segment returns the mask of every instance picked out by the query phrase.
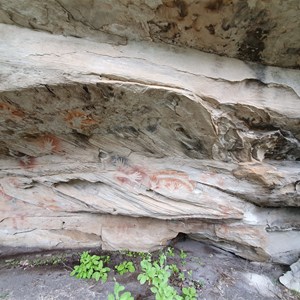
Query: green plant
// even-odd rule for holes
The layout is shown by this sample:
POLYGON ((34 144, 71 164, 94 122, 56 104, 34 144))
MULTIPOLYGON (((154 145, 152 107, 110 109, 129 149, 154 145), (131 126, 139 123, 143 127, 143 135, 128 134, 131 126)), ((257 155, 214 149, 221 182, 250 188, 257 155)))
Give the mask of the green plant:
POLYGON ((123 255, 125 255, 129 257, 136 257, 136 252, 125 249, 126 250, 120 250, 119 252, 123 255))
POLYGON ((196 300, 197 294, 196 289, 193 287, 183 287, 182 292, 183 295, 182 296, 184 300, 196 300))
POLYGON ((145 258, 149 256, 150 254, 150 256, 152 255, 148 252, 136 252, 128 250, 122 250, 119 252, 123 255, 130 257, 138 257, 145 258))
POLYGON ((170 247, 168 247, 167 250, 167 255, 171 257, 174 257, 174 248, 170 247))
POLYGON ((132 262, 126 261, 123 262, 119 264, 120 265, 115 266, 115 268, 120 275, 122 275, 128 272, 132 272, 131 273, 135 272, 135 268, 132 262))
POLYGON ((155 286, 151 287, 151 291, 155 294, 155 299, 158 300, 182 300, 182 296, 178 295, 176 290, 171 286, 165 284, 161 284, 163 285, 155 286))
POLYGON ((141 261, 141 265, 143 273, 138 275, 138 279, 142 285, 147 282, 151 286, 151 290, 155 295, 155 300, 180 300, 183 298, 178 295, 176 291, 173 287, 169 285, 169 278, 171 275, 170 267, 166 263, 166 254, 161 254, 158 261, 151 262, 151 259, 145 259, 141 261))
POLYGON ((66 257, 57 255, 55 256, 56 255, 49 257, 43 257, 35 259, 31 261, 29 260, 28 264, 34 266, 52 265, 56 265, 64 263, 66 261, 66 257))
POLYGON ((111 269, 107 267, 104 267, 104 263, 100 258, 99 256, 95 255, 92 256, 86 251, 82 253, 80 260, 80 265, 76 265, 70 275, 75 277, 78 278, 88 279, 92 278, 99 282, 100 278, 103 284, 107 281, 108 273, 111 269))
POLYGON ((178 278, 182 281, 186 280, 185 279, 185 274, 182 272, 180 272, 178 276, 178 278))
POLYGON ((104 264, 106 264, 110 262, 110 256, 108 255, 101 255, 103 256, 99 256, 100 260, 102 260, 104 264))
POLYGON ((178 268, 175 264, 171 264, 169 267, 172 272, 175 273, 179 273, 179 269, 178 268))
POLYGON ((187 253, 181 249, 180 252, 179 256, 180 256, 181 259, 186 259, 187 257, 187 253))
POLYGON ((204 287, 205 285, 205 281, 202 279, 198 280, 192 280, 194 286, 198 289, 198 288, 200 289, 204 287))
POLYGON ((10 267, 15 267, 19 266, 21 261, 17 259, 9 259, 5 260, 5 266, 10 267))
POLYGON ((125 290, 125 287, 121 285, 117 282, 116 281, 114 288, 114 294, 109 294, 108 296, 108 300, 134 300, 134 299, 129 291, 125 292, 120 295, 120 291, 121 292, 125 290))

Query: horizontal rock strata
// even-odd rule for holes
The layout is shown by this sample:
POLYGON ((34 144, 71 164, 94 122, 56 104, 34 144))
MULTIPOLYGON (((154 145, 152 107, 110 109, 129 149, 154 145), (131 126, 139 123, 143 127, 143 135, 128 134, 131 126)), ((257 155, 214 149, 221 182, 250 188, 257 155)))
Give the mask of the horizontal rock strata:
POLYGON ((137 0, 133 1, 125 0, 94 1, 88 0, 0 0, 0 23, 16 25, 68 36, 83 37, 103 42, 117 45, 126 44, 128 40, 137 40, 152 41, 198 49, 203 51, 256 62, 284 67, 300 68, 300 8, 298 0, 281 1, 225 0, 137 0))
POLYGON ((102 246, 106 249, 154 250, 166 244, 180 233, 185 233, 198 240, 202 240, 252 260, 271 261, 288 264, 296 261, 300 252, 300 84, 300 71, 266 67, 189 50, 140 42, 130 42, 126 45, 113 45, 69 37, 63 37, 2 24, 0 30, 4 43, 0 44, 0 236, 2 256, 12 247, 18 252, 33 249, 58 249, 102 246))

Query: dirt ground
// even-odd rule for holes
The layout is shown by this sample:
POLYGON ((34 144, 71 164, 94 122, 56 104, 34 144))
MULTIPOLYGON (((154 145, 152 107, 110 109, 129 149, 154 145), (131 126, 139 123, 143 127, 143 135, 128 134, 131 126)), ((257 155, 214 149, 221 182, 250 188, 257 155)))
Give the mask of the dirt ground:
MULTIPOLYGON (((97 251, 96 255, 110 255, 111 259, 108 265, 111 269, 107 282, 103 285, 101 281, 77 279, 69 275, 74 265, 78 264, 80 252, 67 252, 35 254, 0 259, 0 299, 22 299, 26 300, 43 299, 57 299, 61 300, 68 299, 107 299, 108 294, 113 291, 114 280, 125 286, 127 291, 131 292, 135 300, 154 299, 148 284, 140 285, 136 279, 141 270, 140 265, 141 258, 129 256, 129 252, 105 252, 97 251), (114 271, 114 266, 124 260, 133 262, 136 267, 136 272, 119 275, 114 271)), ((300 299, 299 296, 289 291, 279 283, 278 278, 288 270, 288 266, 283 266, 260 263, 255 263, 239 258, 232 254, 202 243, 191 240, 184 240, 174 245, 174 256, 167 255, 167 264, 175 263, 181 272, 185 273, 185 280, 181 281, 176 278, 171 278, 171 283, 177 288, 193 284, 197 289, 198 299, 213 300, 217 299, 240 300, 249 299, 253 300, 270 299, 300 299), (184 259, 180 258, 180 250, 184 250, 188 256, 184 259)))

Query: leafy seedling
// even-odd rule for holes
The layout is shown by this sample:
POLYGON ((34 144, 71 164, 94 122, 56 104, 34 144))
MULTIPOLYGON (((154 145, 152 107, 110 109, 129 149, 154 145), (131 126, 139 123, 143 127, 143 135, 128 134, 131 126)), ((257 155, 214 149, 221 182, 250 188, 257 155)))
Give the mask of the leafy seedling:
POLYGON ((167 255, 170 257, 174 257, 174 249, 175 248, 169 247, 167 249, 167 255))
POLYGON ((182 281, 186 280, 185 279, 185 275, 182 271, 180 274, 179 272, 178 278, 182 281))
POLYGON ((175 264, 171 264, 169 267, 172 272, 175 273, 179 273, 179 269, 178 268, 175 264))
POLYGON ((135 272, 135 268, 132 262, 126 261, 123 262, 119 264, 120 265, 115 266, 115 268, 120 275, 122 275, 129 272, 131 273, 135 272))
POLYGON ((148 283, 152 287, 150 289, 155 296, 155 300, 182 300, 182 298, 173 287, 169 285, 169 280, 171 273, 170 266, 166 265, 166 254, 161 254, 158 261, 154 261, 153 264, 150 258, 150 260, 145 259, 141 261, 141 267, 143 272, 137 276, 141 284, 148 283))
POLYGON ((180 253, 179 255, 181 259, 186 259, 187 257, 187 253, 183 250, 181 248, 180 253))
POLYGON ((121 294, 119 293, 125 290, 125 287, 121 285, 117 282, 116 281, 114 288, 114 294, 109 294, 108 296, 108 300, 134 300, 134 299, 131 294, 131 293, 127 291, 121 294))
POLYGON ((92 278, 99 282, 100 278, 103 284, 107 281, 108 275, 110 268, 106 267, 104 267, 104 263, 100 258, 99 256, 95 255, 92 256, 86 251, 82 253, 80 260, 80 265, 76 265, 70 275, 75 277, 77 278, 88 279, 92 278))
POLYGON ((183 287, 182 292, 182 296, 184 300, 196 300, 197 296, 197 293, 195 288, 193 287, 183 287))

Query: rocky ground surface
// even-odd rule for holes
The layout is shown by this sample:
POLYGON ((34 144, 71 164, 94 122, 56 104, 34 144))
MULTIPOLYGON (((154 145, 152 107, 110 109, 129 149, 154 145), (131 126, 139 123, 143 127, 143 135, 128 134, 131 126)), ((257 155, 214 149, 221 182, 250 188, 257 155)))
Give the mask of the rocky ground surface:
MULTIPOLYGON (((128 273, 121 276, 112 271, 114 265, 125 260, 134 262, 137 267, 142 258, 138 257, 133 258, 124 253, 110 251, 111 261, 109 265, 111 269, 108 281, 104 284, 91 280, 80 280, 70 276, 70 269, 78 262, 79 252, 66 252, 24 255, 16 257, 2 258, 0 262, 0 299, 31 299, 107 299, 108 294, 113 291, 114 278, 134 295, 135 299, 154 299, 148 286, 139 284, 136 278, 140 270, 138 266, 135 273, 128 273)), ((257 300, 266 299, 300 299, 299 294, 291 292, 285 288, 279 283, 278 279, 289 267, 264 263, 255 263, 239 258, 232 254, 211 246, 191 240, 179 241, 174 246, 174 257, 168 256, 168 264, 175 263, 186 276, 184 285, 194 283, 198 292, 198 299, 228 299, 232 300, 245 299, 257 300), (187 253, 187 258, 183 261, 179 255, 181 249, 187 253)))

